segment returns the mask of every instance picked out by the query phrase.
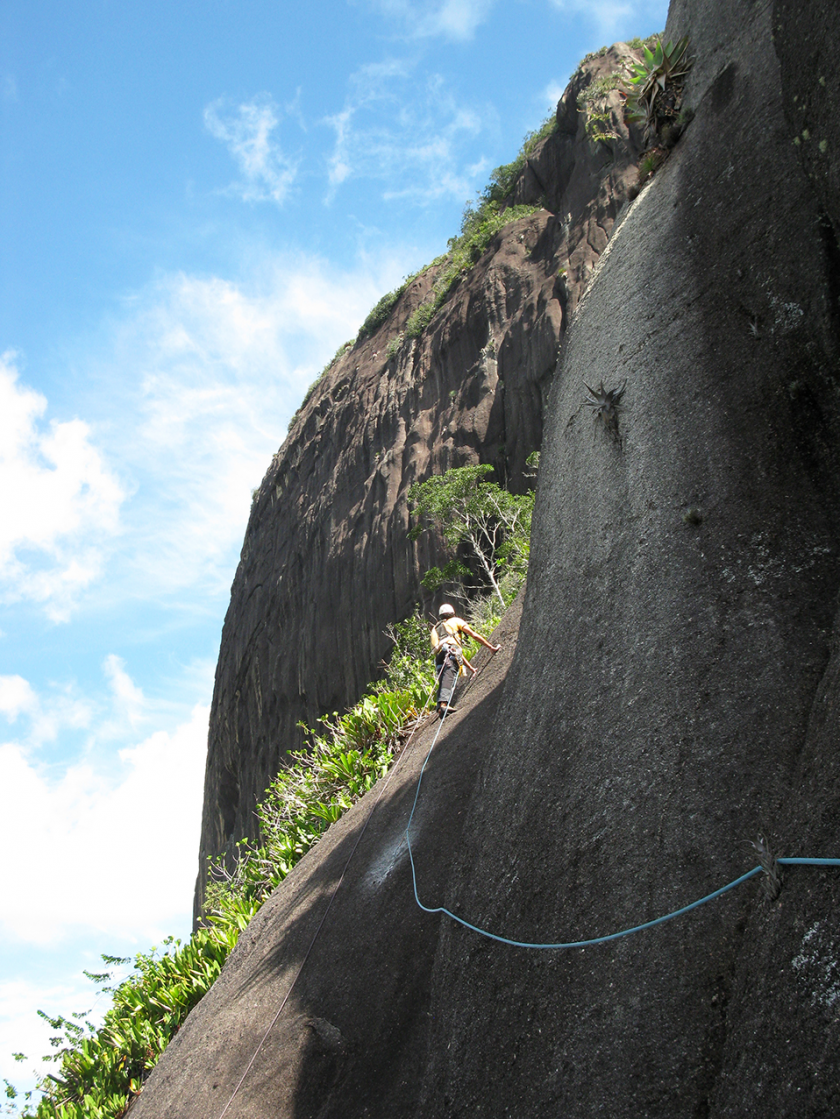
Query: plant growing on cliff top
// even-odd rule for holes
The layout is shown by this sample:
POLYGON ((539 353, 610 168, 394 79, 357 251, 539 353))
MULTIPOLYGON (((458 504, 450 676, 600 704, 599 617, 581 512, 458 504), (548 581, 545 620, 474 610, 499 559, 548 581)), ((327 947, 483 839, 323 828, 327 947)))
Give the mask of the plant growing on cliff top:
POLYGON ((289 422, 287 430, 291 430, 298 417, 312 396, 318 385, 327 373, 337 362, 342 357, 351 350, 357 340, 354 338, 342 344, 330 360, 324 367, 314 381, 309 386, 299 407, 293 415, 289 422))
POLYGON ((626 114, 629 121, 643 124, 645 140, 649 139, 660 131, 665 121, 675 121, 678 115, 683 81, 693 62, 687 57, 688 37, 684 37, 675 44, 664 44, 658 35, 655 48, 642 45, 643 59, 632 65, 623 90, 626 98, 626 114))
POLYGON ((464 210, 461 236, 450 238, 448 252, 435 260, 432 266, 439 266, 440 270, 429 298, 409 316, 404 331, 390 340, 386 349, 386 354, 390 359, 399 351, 405 340, 420 336, 446 301, 456 285, 472 268, 488 248, 493 237, 505 226, 540 209, 540 205, 523 205, 504 208, 495 200, 485 201, 476 208, 469 204, 464 210))
POLYGON ((388 318, 393 310, 400 296, 405 289, 408 281, 406 281, 395 290, 384 295, 370 311, 358 332, 357 339, 361 341, 373 334, 388 318))
POLYGON ((509 199, 519 177, 524 169, 529 158, 535 153, 541 142, 553 133, 557 126, 556 114, 552 113, 543 122, 540 127, 526 134, 519 152, 513 161, 495 168, 491 173, 488 183, 483 190, 479 199, 479 210, 484 202, 504 203, 509 199))
POLYGON ((514 495, 485 479, 494 469, 486 464, 452 469, 413 486, 409 494, 409 508, 420 522, 408 535, 415 540, 423 530, 424 520, 441 530, 444 540, 457 554, 444 568, 430 568, 423 580, 423 585, 432 590, 446 582, 462 580, 470 570, 456 558, 459 547, 466 544, 470 557, 475 560, 503 609, 508 605, 500 582, 503 573, 521 573, 523 579, 529 556, 530 525, 534 499, 533 494, 514 495))
MULTIPOLYGON (((487 248, 493 236, 506 225, 541 208, 537 205, 510 206, 509 202, 517 181, 530 157, 557 126, 556 117, 553 113, 535 130, 526 135, 516 158, 510 163, 497 167, 491 174, 488 182, 475 203, 468 203, 463 214, 460 235, 449 239, 447 252, 433 261, 429 267, 442 266, 431 295, 409 318, 401 339, 387 354, 392 357, 403 341, 420 335, 446 300, 457 281, 472 268, 487 248)), ((358 342, 368 338, 389 318, 415 273, 398 288, 382 297, 368 315, 358 333, 358 342)))

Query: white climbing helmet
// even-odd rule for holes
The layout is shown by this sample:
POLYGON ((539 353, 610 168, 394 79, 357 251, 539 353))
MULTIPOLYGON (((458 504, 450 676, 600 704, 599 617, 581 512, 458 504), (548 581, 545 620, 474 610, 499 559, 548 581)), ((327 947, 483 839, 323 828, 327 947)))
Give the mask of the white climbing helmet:
POLYGON ((440 606, 438 613, 440 617, 447 617, 455 615, 455 610, 453 606, 449 604, 445 603, 440 606))

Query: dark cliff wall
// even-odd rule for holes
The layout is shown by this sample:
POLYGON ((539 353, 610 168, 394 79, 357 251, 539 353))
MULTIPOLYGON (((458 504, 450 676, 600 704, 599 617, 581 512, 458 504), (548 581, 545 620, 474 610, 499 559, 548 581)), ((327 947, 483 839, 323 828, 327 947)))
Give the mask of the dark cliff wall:
MULTIPOLYGON (((671 6, 669 33, 690 35, 696 62, 686 92, 697 117, 670 159, 634 203, 602 258, 565 341, 548 408, 528 585, 514 658, 517 613, 503 622, 502 647, 448 724, 427 769, 413 833, 421 898, 500 934, 534 942, 599 935, 654 918, 723 885, 756 862, 747 841, 766 831, 781 855, 837 856, 840 818, 840 629, 840 331, 838 325, 837 123, 818 100, 824 77, 836 88, 840 12, 834 4, 681 0, 671 6), (584 380, 626 385, 617 444, 582 404, 584 380), (811 66, 803 65, 797 42, 820 44, 811 66)), ((137 1104, 138 1119, 210 1114, 318 1119, 540 1116, 670 1119, 821 1119, 840 1114, 838 871, 790 868, 779 900, 768 902, 755 882, 659 929, 586 950, 537 952, 500 945, 414 905, 404 833, 431 727, 407 753, 390 781, 353 809, 299 865, 249 927, 221 978, 172 1043, 137 1104)))
POLYGON ((635 174, 636 142, 623 126, 610 146, 587 139, 576 96, 597 76, 614 70, 630 52, 622 44, 578 71, 558 110, 559 128, 531 158, 516 191, 516 202, 544 202, 547 208, 504 228, 421 337, 388 358, 388 343, 402 331, 411 312, 427 298, 437 273, 433 268, 411 282, 386 324, 333 365, 304 406, 256 495, 223 631, 210 725, 196 906, 200 906, 206 855, 224 851, 255 828, 253 809, 287 752, 301 745, 297 723, 354 703, 388 649, 385 626, 407 615, 418 598, 423 570, 438 558, 428 547, 408 542, 407 494, 413 482, 455 466, 488 461, 515 487, 528 455, 541 445, 544 401, 567 321, 586 285, 635 174))
MULTIPOLYGON (((780 855, 838 856, 838 656, 835 637, 840 569, 840 353, 835 179, 839 156, 836 115, 838 6, 685 0, 671 5, 669 38, 688 33, 696 62, 685 92, 697 115, 684 139, 616 232, 572 325, 550 403, 541 467, 528 588, 519 640, 451 888, 458 910, 514 937, 544 941, 598 935, 651 919, 730 881, 756 861, 746 842, 768 831, 780 855), (582 405, 584 380, 626 386, 619 447, 582 405), (795 43, 825 44, 812 55, 795 43)), ((579 1116, 825 1116, 839 1114, 837 871, 789 870, 780 900, 768 905, 755 883, 660 929, 602 947, 556 956, 480 948, 455 928, 444 930, 437 953, 430 1012, 444 1042, 430 1047, 418 1115, 504 1114, 505 1080, 515 1069, 517 1114, 579 1116)))

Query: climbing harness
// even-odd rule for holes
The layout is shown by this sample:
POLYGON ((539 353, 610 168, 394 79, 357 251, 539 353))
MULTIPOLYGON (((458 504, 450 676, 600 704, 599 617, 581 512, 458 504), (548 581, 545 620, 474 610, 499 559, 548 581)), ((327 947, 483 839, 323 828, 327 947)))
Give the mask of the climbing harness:
POLYGON ((765 873, 771 885, 767 892, 769 897, 776 896, 781 885, 776 865, 840 866, 840 858, 783 858, 773 859, 760 836, 755 847, 761 859, 761 863, 735 880, 690 904, 660 917, 611 934, 577 941, 546 943, 520 941, 500 935, 482 928, 466 920, 442 906, 426 906, 419 898, 416 869, 411 843, 410 829, 418 802, 425 770, 443 726, 445 716, 441 721, 421 768, 414 799, 405 834, 411 869, 414 895, 415 900, 420 909, 429 914, 444 914, 459 924, 487 938, 511 946, 537 950, 583 948, 615 940, 656 926, 681 916, 722 895, 761 873, 765 873))
POLYGON ((301 974, 321 931, 352 860, 378 805, 389 785, 417 730, 422 723, 430 702, 438 683, 439 676, 433 686, 404 746, 389 773, 359 833, 342 870, 341 874, 325 910, 293 979, 281 1003, 253 1053, 242 1075, 218 1118, 224 1119, 270 1033, 280 1016, 301 974))

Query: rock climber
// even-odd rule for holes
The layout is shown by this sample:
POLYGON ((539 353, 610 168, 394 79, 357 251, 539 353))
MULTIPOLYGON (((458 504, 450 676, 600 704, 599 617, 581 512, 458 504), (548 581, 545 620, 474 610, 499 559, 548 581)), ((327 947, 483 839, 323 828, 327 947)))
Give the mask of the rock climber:
POLYGON ((495 653, 500 649, 500 645, 493 645, 469 626, 466 622, 456 616, 454 608, 446 603, 439 608, 438 615, 440 620, 431 629, 431 644, 435 653, 436 675, 438 683, 437 700, 437 713, 442 720, 446 714, 456 711, 451 702, 456 680, 460 672, 465 670, 475 675, 476 670, 463 655, 460 635, 465 634, 495 653))

